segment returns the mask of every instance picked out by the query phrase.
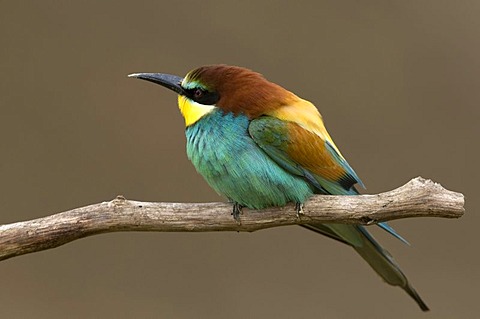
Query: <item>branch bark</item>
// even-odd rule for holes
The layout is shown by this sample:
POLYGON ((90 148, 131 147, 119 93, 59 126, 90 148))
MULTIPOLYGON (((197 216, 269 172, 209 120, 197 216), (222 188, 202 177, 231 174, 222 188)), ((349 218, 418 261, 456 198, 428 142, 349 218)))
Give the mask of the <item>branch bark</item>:
POLYGON ((240 218, 242 223, 235 222, 231 215, 232 207, 226 203, 163 203, 132 201, 120 196, 111 201, 91 205, 32 220, 14 223, 0 226, 0 261, 20 255, 53 248, 80 238, 108 232, 131 231, 203 232, 208 231, 253 231, 273 227, 298 224, 321 223, 347 223, 367 225, 389 220, 412 217, 429 217, 460 218, 464 213, 464 195, 447 190, 437 183, 418 177, 403 186, 391 191, 374 195, 344 196, 314 196, 304 205, 304 214, 298 218, 293 205, 271 208, 258 211, 244 209, 240 218))

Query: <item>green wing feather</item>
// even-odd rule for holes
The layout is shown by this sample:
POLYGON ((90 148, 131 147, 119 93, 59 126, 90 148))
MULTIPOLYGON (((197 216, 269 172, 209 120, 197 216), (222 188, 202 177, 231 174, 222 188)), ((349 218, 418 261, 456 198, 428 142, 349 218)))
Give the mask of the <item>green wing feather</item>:
POLYGON ((332 194, 353 195, 358 194, 353 185, 361 182, 357 175, 346 161, 335 150, 328 141, 325 141, 315 134, 304 129, 296 123, 284 121, 270 116, 263 116, 251 121, 249 127, 249 132, 252 137, 259 147, 263 149, 275 162, 290 173, 306 178, 311 184, 317 188, 317 193, 332 194))

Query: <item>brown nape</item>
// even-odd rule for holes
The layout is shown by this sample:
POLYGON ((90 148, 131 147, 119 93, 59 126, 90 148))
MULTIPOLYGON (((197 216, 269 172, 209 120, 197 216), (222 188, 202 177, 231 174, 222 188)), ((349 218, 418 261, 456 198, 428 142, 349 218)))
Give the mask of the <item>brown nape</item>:
POLYGON ((210 65, 200 67, 190 72, 186 77, 188 81, 197 81, 205 86, 208 90, 217 92, 220 96, 220 98, 216 105, 227 112, 232 112, 235 114, 244 113, 250 118, 255 118, 293 102, 299 98, 289 91, 278 85, 267 80, 260 74, 245 68, 219 64, 221 65, 210 65))

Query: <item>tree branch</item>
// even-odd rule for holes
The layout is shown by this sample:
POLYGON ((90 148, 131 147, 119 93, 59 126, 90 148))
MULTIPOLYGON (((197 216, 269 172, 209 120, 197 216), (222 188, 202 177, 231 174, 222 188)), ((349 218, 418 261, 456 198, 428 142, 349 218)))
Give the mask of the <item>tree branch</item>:
POLYGON ((231 216, 232 206, 226 203, 161 203, 132 201, 120 196, 111 201, 87 206, 33 220, 9 224, 0 226, 0 261, 20 255, 53 248, 80 238, 107 232, 134 231, 202 232, 207 231, 254 231, 267 228, 287 225, 332 222, 338 223, 369 224, 395 219, 413 217, 429 217, 460 218, 464 212, 464 195, 447 190, 437 183, 418 177, 401 187, 391 191, 375 195, 343 196, 314 196, 304 205, 304 214, 297 218, 294 206, 290 205, 256 211, 244 209, 240 218, 242 223, 237 224, 231 216))

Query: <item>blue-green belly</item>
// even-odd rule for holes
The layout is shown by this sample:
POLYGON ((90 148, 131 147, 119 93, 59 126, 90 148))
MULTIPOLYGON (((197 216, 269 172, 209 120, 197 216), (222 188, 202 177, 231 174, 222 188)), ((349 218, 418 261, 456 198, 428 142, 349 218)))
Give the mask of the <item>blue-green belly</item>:
POLYGON ((282 206, 289 202, 304 203, 313 193, 311 187, 303 178, 290 174, 280 167, 265 153, 260 149, 249 135, 248 131, 249 119, 243 115, 236 116, 231 113, 225 114, 219 110, 215 110, 186 129, 187 145, 187 154, 198 172, 202 175, 210 186, 220 194, 241 205, 254 209, 259 209, 271 206, 282 206))

